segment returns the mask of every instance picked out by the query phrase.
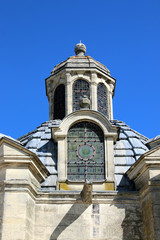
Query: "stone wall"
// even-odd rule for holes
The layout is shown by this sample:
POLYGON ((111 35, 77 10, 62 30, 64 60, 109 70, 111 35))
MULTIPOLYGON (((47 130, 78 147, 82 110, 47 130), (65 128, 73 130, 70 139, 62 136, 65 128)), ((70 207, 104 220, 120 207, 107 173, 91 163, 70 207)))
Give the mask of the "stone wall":
MULTIPOLYGON (((103 199, 95 199, 98 197, 95 196, 92 204, 83 204, 80 199, 74 200, 75 196, 68 201, 67 198, 71 195, 66 193, 61 194, 61 201, 57 194, 47 205, 44 200, 43 203, 37 202, 35 209, 35 240, 52 240, 61 239, 66 240, 77 239, 90 240, 94 239, 99 240, 133 240, 137 239, 138 240, 142 239, 142 220, 141 209, 138 201, 138 197, 132 196, 122 196, 118 197, 117 193, 114 193, 111 198, 110 193, 106 193, 103 199), (61 203, 53 203, 57 197, 61 203), (73 202, 75 203, 68 203, 73 202)), ((76 195, 77 199, 78 197, 77 193, 76 195)))
POLYGON ((7 239, 14 240, 22 240, 22 239, 26 240, 28 239, 33 240, 34 238, 34 234, 33 230, 34 226, 34 222, 32 221, 34 212, 32 210, 30 202, 30 198, 27 193, 21 192, 23 193, 14 192, 10 192, 10 191, 5 193, 3 208, 3 213, 2 230, 2 234, 1 239, 4 240, 9 240, 7 239))

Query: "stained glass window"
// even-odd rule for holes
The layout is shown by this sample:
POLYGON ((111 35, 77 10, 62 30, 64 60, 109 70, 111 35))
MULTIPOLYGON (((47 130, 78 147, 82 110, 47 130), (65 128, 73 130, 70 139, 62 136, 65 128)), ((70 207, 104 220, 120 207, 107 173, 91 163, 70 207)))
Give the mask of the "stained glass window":
POLYGON ((108 116, 107 97, 107 90, 104 84, 103 83, 99 83, 97 89, 97 103, 98 111, 102 113, 106 116, 108 116))
POLYGON ((64 84, 60 84, 56 89, 54 95, 54 119, 63 119, 65 116, 65 88, 64 84))
POLYGON ((68 133, 68 169, 67 173, 68 177, 68 180, 75 181, 84 181, 85 178, 89 180, 96 181, 100 181, 104 180, 105 173, 104 170, 104 135, 102 130, 96 125, 90 122, 80 122, 71 127, 68 133))
POLYGON ((88 98, 89 99, 90 99, 90 95, 89 84, 87 81, 80 79, 78 81, 77 79, 73 85, 73 111, 80 110, 80 100, 85 94, 88 98))

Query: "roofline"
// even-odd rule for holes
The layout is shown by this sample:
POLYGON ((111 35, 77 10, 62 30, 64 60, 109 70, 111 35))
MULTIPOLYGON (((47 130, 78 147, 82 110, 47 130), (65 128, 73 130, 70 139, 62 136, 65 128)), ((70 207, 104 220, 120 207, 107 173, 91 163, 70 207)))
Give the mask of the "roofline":
POLYGON ((116 81, 116 79, 109 74, 105 72, 105 71, 98 67, 84 67, 86 68, 82 67, 67 67, 63 66, 61 67, 55 71, 56 72, 50 75, 50 76, 45 79, 46 80, 52 76, 56 75, 58 73, 64 69, 79 69, 77 70, 82 69, 86 70, 87 68, 87 70, 90 69, 97 69, 102 72, 109 77, 116 81))
POLYGON ((142 154, 136 162, 127 170, 126 174, 128 175, 141 161, 146 157, 152 153, 158 150, 159 148, 160 150, 160 146, 158 146, 160 145, 156 146, 153 148, 142 154))
POLYGON ((43 164, 40 160, 37 155, 28 149, 24 147, 23 147, 21 143, 20 144, 15 141, 12 140, 6 137, 2 137, 0 140, 0 144, 4 143, 2 142, 8 143, 13 146, 32 156, 35 160, 36 158, 36 162, 42 171, 42 168, 46 176, 49 176, 50 174, 48 170, 43 164))

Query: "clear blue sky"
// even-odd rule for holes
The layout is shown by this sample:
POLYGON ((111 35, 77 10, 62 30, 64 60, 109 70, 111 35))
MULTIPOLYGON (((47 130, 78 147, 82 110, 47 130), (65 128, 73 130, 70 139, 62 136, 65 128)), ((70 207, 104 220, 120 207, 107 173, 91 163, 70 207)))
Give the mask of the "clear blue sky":
POLYGON ((81 39, 87 48, 87 54, 106 65, 111 72, 112 76, 117 79, 115 95, 113 100, 114 106, 114 118, 125 122, 137 131, 150 138, 160 134, 160 113, 159 109, 160 97, 160 78, 159 74, 160 68, 160 0, 154 0, 80 0, 82 1, 64 0, 59 1, 49 0, 0 0, 0 76, 1 90, 0 113, 0 132, 15 138, 19 137, 34 129, 49 118, 48 101, 45 92, 45 78, 49 76, 54 66, 74 54, 74 47, 81 39))

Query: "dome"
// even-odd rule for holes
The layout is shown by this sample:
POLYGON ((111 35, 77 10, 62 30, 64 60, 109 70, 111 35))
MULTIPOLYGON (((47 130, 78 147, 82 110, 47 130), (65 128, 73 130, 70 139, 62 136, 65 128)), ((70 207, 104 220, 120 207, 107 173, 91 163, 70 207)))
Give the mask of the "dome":
POLYGON ((125 175, 126 171, 138 160, 140 156, 149 150, 146 144, 148 140, 149 139, 132 129, 127 125, 124 122, 116 120, 114 120, 110 122, 115 126, 119 127, 119 137, 114 146, 114 156, 115 174, 115 178, 116 184, 118 189, 123 189, 123 190, 132 188, 132 184, 125 175))
MULTIPOLYGON (((124 122, 115 120, 110 121, 113 126, 119 127, 119 137, 115 143, 114 148, 114 152, 115 178, 117 189, 125 189, 127 190, 132 188, 132 183, 126 178, 125 174, 128 169, 136 162, 141 155, 145 153, 148 149, 145 144, 149 139, 145 137, 132 129, 127 125, 124 122)), ((47 122, 46 122, 33 131, 25 135, 18 139, 22 145, 37 155, 41 161, 46 167, 50 173, 50 175, 42 185, 43 188, 56 188, 56 183, 58 174, 56 164, 57 166, 57 144, 52 140, 51 133, 51 127, 58 128, 62 120, 52 120, 47 122)))
POLYGON ((66 60, 62 62, 54 67, 51 73, 51 76, 56 74, 63 70, 68 68, 69 69, 77 69, 84 68, 90 70, 92 67, 92 69, 96 69, 103 73, 104 74, 106 74, 110 76, 110 72, 106 66, 95 60, 91 57, 86 55, 85 56, 81 56, 77 55, 78 56, 72 56, 70 57, 66 60))
POLYGON ((83 68, 87 69, 94 68, 108 75, 110 75, 110 72, 106 66, 95 60, 92 57, 85 55, 86 51, 86 46, 82 43, 78 43, 75 47, 75 52, 76 56, 72 56, 70 57, 66 60, 62 62, 54 67, 51 73, 51 76, 55 74, 64 69, 71 68, 79 68, 77 69, 83 68))

